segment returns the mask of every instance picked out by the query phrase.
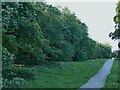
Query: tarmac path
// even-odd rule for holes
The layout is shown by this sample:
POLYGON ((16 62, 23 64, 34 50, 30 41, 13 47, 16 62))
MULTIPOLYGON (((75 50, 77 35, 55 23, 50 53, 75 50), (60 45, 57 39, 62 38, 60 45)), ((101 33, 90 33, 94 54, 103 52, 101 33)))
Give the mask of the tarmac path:
POLYGON ((97 74, 94 76, 89 80, 88 81, 88 82, 84 84, 84 85, 79 88, 79 90, 100 90, 100 88, 104 87, 105 82, 106 78, 109 74, 111 70, 114 60, 115 59, 111 59, 107 60, 97 74))

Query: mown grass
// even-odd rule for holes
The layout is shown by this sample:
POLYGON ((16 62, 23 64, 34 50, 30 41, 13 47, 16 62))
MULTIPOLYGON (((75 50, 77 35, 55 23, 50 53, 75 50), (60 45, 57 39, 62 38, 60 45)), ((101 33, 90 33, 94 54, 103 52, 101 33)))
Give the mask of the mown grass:
POLYGON ((118 60, 115 60, 115 61, 111 70, 111 72, 107 78, 106 81, 104 88, 118 88, 118 83, 120 83, 120 79, 118 77, 118 60))
POLYGON ((22 87, 23 88, 78 88, 88 81, 89 79, 97 73, 105 62, 107 60, 103 59, 105 60, 92 60, 80 62, 58 62, 62 64, 62 67, 56 68, 58 67, 54 68, 50 68, 39 66, 32 67, 33 70, 35 75, 35 79, 34 81, 30 81, 30 80, 25 81, 27 84, 22 87))

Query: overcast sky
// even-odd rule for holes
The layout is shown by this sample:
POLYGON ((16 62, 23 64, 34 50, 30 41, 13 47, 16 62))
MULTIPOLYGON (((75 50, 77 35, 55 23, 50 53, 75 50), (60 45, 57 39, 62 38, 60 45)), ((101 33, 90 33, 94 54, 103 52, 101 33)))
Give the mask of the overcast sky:
POLYGON ((83 1, 85 2, 81 2, 81 0, 78 3, 77 0, 70 2, 70 0, 68 1, 69 0, 59 1, 59 0, 56 2, 53 0, 47 0, 47 3, 51 4, 55 6, 67 7, 72 11, 70 12, 74 12, 78 18, 88 26, 89 32, 89 36, 93 39, 99 42, 103 43, 107 42, 108 43, 113 47, 112 50, 114 50, 118 49, 117 46, 117 41, 114 41, 109 38, 109 36, 108 36, 111 31, 114 31, 114 27, 115 25, 113 21, 113 18, 115 15, 116 2, 113 2, 113 0, 104 0, 104 2, 102 1, 95 2, 94 0, 89 0, 89 3, 88 0, 83 1))

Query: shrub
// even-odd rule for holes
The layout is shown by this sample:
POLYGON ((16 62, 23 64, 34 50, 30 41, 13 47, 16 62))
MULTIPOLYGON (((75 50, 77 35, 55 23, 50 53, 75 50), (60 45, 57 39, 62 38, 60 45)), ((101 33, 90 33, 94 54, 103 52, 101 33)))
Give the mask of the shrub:
POLYGON ((15 74, 13 72, 12 64, 14 60, 14 55, 9 53, 9 51, 7 50, 8 49, 3 47, 2 50, 2 72, 3 78, 8 79, 12 79, 12 78, 15 74))
POLYGON ((17 87, 17 88, 21 86, 24 80, 25 79, 32 79, 33 81, 34 77, 34 74, 32 73, 33 72, 25 68, 21 67, 17 67, 13 66, 14 61, 14 57, 15 58, 13 54, 12 54, 7 50, 8 49, 3 47, 2 50, 2 59, 3 63, 2 66, 3 64, 2 69, 2 78, 3 86, 1 87, 6 88, 13 88, 17 87))
POLYGON ((21 83, 23 80, 23 79, 19 77, 15 77, 16 75, 16 73, 14 73, 14 69, 15 70, 12 66, 14 59, 14 55, 13 54, 9 54, 11 53, 7 50, 8 49, 3 47, 2 50, 2 63, 3 61, 2 66, 3 64, 2 69, 2 78, 3 86, 1 87, 6 88, 8 88, 13 87, 11 88, 16 87, 17 87, 21 85, 21 83))
POLYGON ((34 74, 33 74, 32 70, 29 69, 29 70, 26 68, 18 67, 20 68, 18 68, 13 72, 15 72, 17 77, 20 77, 26 79, 34 80, 35 78, 34 74))
POLYGON ((20 87, 23 83, 24 79, 19 77, 15 77, 10 80, 6 79, 3 79, 3 87, 6 88, 16 88, 20 87))

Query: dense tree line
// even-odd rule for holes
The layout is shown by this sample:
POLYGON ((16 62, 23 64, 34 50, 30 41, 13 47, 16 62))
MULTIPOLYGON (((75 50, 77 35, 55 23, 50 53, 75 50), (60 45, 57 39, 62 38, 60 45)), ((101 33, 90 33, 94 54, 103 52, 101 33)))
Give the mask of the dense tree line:
POLYGON ((69 9, 66 8, 60 9, 47 4, 41 2, 37 3, 25 3, 20 2, 8 3, 7 2, 2 4, 2 10, 3 38, 3 47, 7 48, 7 49, 10 53, 15 55, 14 63, 15 62, 16 63, 29 65, 33 65, 40 64, 41 62, 46 60, 51 61, 75 61, 91 59, 102 58, 110 58, 111 51, 111 47, 109 45, 105 45, 97 42, 90 38, 89 39, 88 33, 88 29, 87 25, 77 18, 74 13, 71 13, 69 9))
POLYGON ((107 44, 102 44, 95 41, 91 38, 88 35, 88 28, 86 24, 76 17, 74 13, 71 13, 69 9, 65 8, 62 9, 54 7, 45 3, 39 2, 40 3, 36 3, 28 2, 30 3, 20 2, 6 2, 2 3, 2 27, 3 25, 2 34, 2 47, 3 75, 3 87, 19 87, 21 83, 25 79, 34 79, 34 74, 26 69, 24 68, 19 67, 19 68, 15 66, 15 64, 34 65, 38 65, 47 61, 80 61, 93 59, 110 58, 111 54, 111 46, 107 44))

